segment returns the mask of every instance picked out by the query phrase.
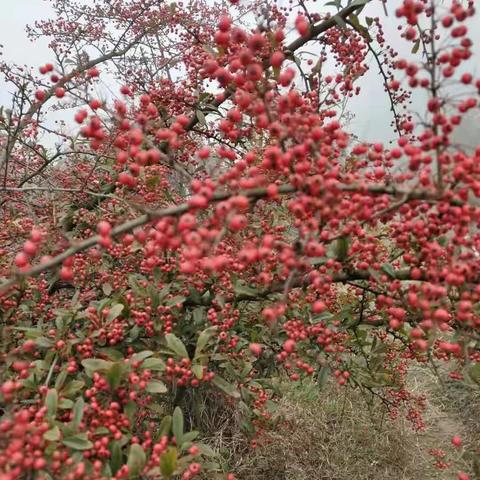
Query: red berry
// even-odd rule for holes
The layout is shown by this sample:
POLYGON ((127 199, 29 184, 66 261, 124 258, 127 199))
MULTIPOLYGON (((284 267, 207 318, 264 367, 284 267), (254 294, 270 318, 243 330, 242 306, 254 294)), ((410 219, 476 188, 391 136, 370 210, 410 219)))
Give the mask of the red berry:
POLYGON ((73 278, 73 272, 71 268, 67 266, 63 266, 60 271, 60 278, 65 281, 71 281, 73 278))
POLYGON ((457 436, 452 437, 451 442, 455 447, 460 447, 462 445, 462 441, 461 437, 457 436))
POLYGON ((112 228, 109 222, 105 221, 100 221, 97 225, 97 232, 102 236, 108 236, 110 233, 112 229, 112 228))
POLYGON ((90 101, 89 106, 94 110, 95 110, 101 107, 102 103, 98 99, 94 99, 90 101))
POLYGON ((323 301, 318 300, 318 301, 315 302, 312 307, 312 311, 315 313, 321 313, 326 310, 327 307, 323 301))
POLYGON ((19 252, 16 256, 14 262, 17 267, 21 268, 25 267, 28 263, 28 258, 27 254, 23 252, 19 252))
POLYGON ((28 256, 33 256, 36 254, 37 250, 37 244, 30 240, 28 240, 24 243, 23 250, 28 256))
POLYGON ((272 67, 276 68, 280 68, 285 58, 284 54, 280 51, 276 51, 271 55, 270 59, 270 63, 272 67))
POLYGON ((230 29, 231 25, 232 22, 230 17, 228 16, 222 16, 219 21, 218 26, 219 30, 222 32, 226 32, 230 29))
POLYGON ((299 34, 303 37, 307 35, 309 31, 310 27, 309 22, 303 16, 299 16, 296 21, 295 24, 297 30, 299 34))
POLYGON ((55 94, 57 98, 63 98, 65 95, 65 89, 61 87, 59 87, 55 89, 55 94))
POLYGON ((245 215, 237 214, 238 215, 234 215, 230 221, 229 226, 232 230, 237 231, 244 229, 247 225, 248 223, 247 219, 245 215))
POLYGON ((260 344, 256 343, 252 343, 249 345, 249 349, 252 354, 257 357, 260 357, 262 353, 262 347, 260 344))
POLYGON ((296 343, 294 340, 290 339, 289 339, 285 341, 283 345, 283 350, 288 353, 293 353, 296 347, 296 343))
POLYGON ((45 100, 46 96, 46 92, 42 90, 37 90, 35 93, 35 98, 40 102, 45 100))

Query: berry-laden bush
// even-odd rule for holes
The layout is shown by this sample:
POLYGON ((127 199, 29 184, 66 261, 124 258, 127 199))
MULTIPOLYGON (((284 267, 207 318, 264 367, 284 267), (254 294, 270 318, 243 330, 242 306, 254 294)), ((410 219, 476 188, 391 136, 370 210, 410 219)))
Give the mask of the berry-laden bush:
MULTIPOLYGON (((473 75, 476 60, 468 27, 476 23, 474 1, 387 0, 334 1, 324 9, 316 2, 210 1, 114 0, 79 1, 51 0, 55 18, 38 22, 27 31, 32 38, 49 37, 52 59, 38 70, 2 62, 1 71, 12 92, 12 103, 1 110, 1 193, 0 298, 2 353, 0 396, 0 479, 151 479, 236 478, 220 455, 205 442, 205 419, 216 410, 232 417, 232 425, 255 445, 269 427, 283 381, 313 377, 319 385, 331 375, 341 385, 356 388, 386 404, 392 417, 403 413, 421 430, 424 397, 408 390, 406 380, 409 364, 445 361, 453 380, 480 384, 480 207, 480 147, 464 150, 451 139, 467 114, 478 110, 480 79, 473 75), (361 83, 369 68, 378 70, 378 93, 390 101, 394 143, 364 143, 347 132, 346 100, 362 94, 361 83), (383 12, 396 13, 397 38, 382 29, 383 12), (395 51, 396 44, 409 53, 402 56, 395 51)), ((459 480, 469 479, 476 461, 472 451, 472 471, 458 473, 459 480)), ((463 448, 461 438, 454 437, 452 449, 463 448)))

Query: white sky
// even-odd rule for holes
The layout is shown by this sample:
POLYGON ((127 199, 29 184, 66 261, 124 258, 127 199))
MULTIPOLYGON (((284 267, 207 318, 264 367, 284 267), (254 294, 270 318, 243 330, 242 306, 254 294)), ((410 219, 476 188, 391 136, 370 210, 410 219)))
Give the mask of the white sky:
MULTIPOLYGON (((2 8, 2 14, 0 18, 0 42, 3 46, 3 59, 36 67, 53 60, 48 50, 47 43, 45 39, 32 44, 27 38, 25 31, 25 26, 32 23, 36 20, 49 17, 51 13, 48 0, 0 0, 0 3, 8 4, 7 8, 2 8)), ((363 140, 372 141, 387 141, 396 137, 389 125, 392 117, 389 111, 389 104, 387 96, 384 92, 375 62, 371 59, 371 70, 361 81, 362 94, 349 103, 348 109, 354 113, 356 118, 352 122, 349 128, 363 140)), ((383 21, 386 38, 390 38, 395 48, 400 49, 400 55, 409 55, 410 47, 401 40, 396 28, 397 20, 394 15, 394 11, 400 0, 389 0, 388 4, 389 16, 383 21)), ((372 2, 364 11, 367 16, 383 16, 383 8, 376 2, 372 2)), ((10 95, 4 84, 0 83, 0 104, 6 105, 9 101, 10 95)), ((480 29, 474 27, 471 32, 475 45, 480 45, 480 29)), ((474 130, 470 133, 474 138, 478 135, 476 126, 469 125, 474 130)), ((478 58, 478 50, 474 56, 478 58)), ((474 60, 469 66, 475 65, 474 60)), ((479 22, 478 16, 474 21, 479 22)))

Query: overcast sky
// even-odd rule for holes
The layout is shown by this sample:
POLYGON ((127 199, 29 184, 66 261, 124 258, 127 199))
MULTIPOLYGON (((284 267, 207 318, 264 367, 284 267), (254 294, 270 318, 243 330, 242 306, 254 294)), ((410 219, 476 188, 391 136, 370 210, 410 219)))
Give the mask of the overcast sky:
MULTIPOLYGON (((0 44, 4 44, 3 59, 37 67, 46 62, 53 60, 51 56, 45 39, 32 44, 27 38, 25 31, 25 26, 39 19, 48 17, 51 13, 48 0, 8 0, 8 8, 4 8, 0 17, 0 44)), ((349 110, 355 114, 355 118, 350 125, 350 129, 363 140, 372 141, 378 140, 385 141, 395 138, 395 134, 389 125, 392 117, 387 96, 384 92, 376 65, 371 59, 371 70, 361 81, 362 94, 349 103, 349 110)), ((401 55, 409 56, 411 47, 401 40, 396 29, 398 22, 394 15, 395 6, 401 0, 389 0, 388 4, 389 16, 384 19, 383 23, 387 38, 391 41, 394 47, 399 50, 401 55)), ((383 11, 378 2, 373 2, 364 10, 367 16, 383 16, 383 11)), ((4 84, 0 84, 0 104, 8 105, 10 93, 4 84)), ((480 44, 480 28, 473 28, 471 33, 476 45, 480 44)), ((478 130, 476 124, 465 126, 470 128, 468 135, 476 139, 478 130)), ((470 67, 474 66, 476 62, 471 62, 470 67)), ((474 54, 478 59, 478 50, 474 54)), ((316 2, 317 5, 326 2, 316 2)), ((480 22, 477 16, 476 23, 480 22)))

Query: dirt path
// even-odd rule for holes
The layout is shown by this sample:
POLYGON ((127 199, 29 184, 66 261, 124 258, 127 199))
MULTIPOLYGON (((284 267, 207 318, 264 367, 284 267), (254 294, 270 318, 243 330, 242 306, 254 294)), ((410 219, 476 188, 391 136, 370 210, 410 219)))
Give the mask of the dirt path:
POLYGON ((418 435, 418 440, 419 455, 427 464, 434 465, 437 458, 447 463, 451 466, 445 469, 431 468, 426 478, 438 480, 456 479, 459 471, 469 472, 471 480, 480 478, 473 473, 472 467, 474 458, 471 453, 475 448, 475 444, 480 437, 480 428, 475 427, 473 420, 480 426, 480 402, 477 404, 476 392, 460 382, 449 380, 441 382, 431 370, 425 367, 413 369, 410 380, 412 389, 417 392, 423 392, 427 394, 427 406, 424 416, 426 427, 425 431, 418 435), (464 445, 459 448, 454 447, 451 441, 454 436, 459 436, 464 441, 464 445), (445 454, 444 458, 432 456, 431 450, 441 451, 445 454))

